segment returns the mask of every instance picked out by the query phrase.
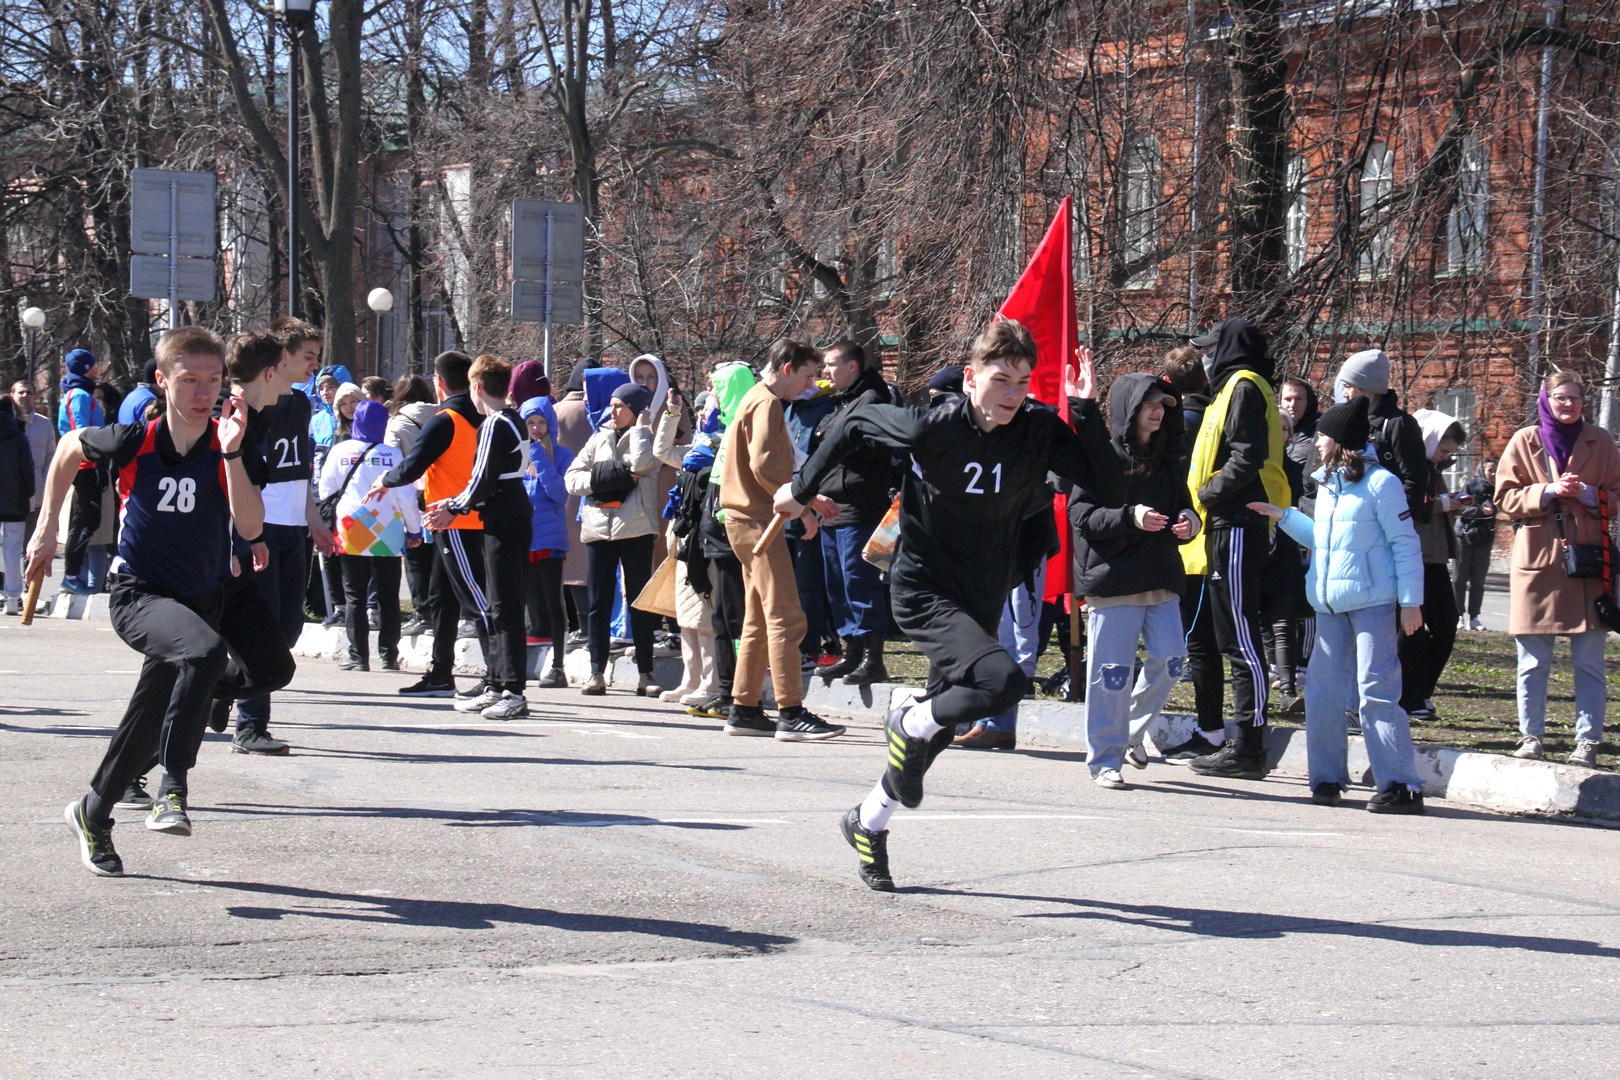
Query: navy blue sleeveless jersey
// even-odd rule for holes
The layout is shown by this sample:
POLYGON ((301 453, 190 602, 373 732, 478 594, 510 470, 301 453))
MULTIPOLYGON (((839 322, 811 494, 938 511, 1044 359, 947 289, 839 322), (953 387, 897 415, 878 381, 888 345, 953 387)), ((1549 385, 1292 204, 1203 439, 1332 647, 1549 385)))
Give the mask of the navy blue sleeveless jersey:
POLYGON ((222 586, 230 577, 230 512, 216 420, 183 457, 176 453, 165 419, 159 418, 143 424, 116 425, 85 432, 80 441, 88 461, 110 463, 116 475, 122 514, 117 552, 128 573, 177 597, 201 596, 222 586))

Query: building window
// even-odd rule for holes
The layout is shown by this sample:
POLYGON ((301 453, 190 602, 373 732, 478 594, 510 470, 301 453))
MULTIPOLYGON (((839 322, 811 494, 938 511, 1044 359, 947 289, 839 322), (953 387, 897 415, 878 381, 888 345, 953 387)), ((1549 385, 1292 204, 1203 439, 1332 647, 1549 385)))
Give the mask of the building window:
POLYGON ((1393 190, 1394 170, 1394 153, 1385 143, 1375 142, 1370 148, 1364 161, 1360 184, 1360 214, 1363 222, 1382 212, 1385 221, 1367 240, 1360 257, 1360 276, 1364 279, 1376 279, 1388 276, 1393 252, 1393 230, 1385 204, 1393 190))
MULTIPOLYGON (((1123 196, 1122 219, 1125 262, 1129 265, 1154 256, 1159 247, 1159 212, 1161 200, 1159 183, 1160 161, 1157 143, 1149 137, 1131 140, 1127 146, 1123 167, 1123 196)), ((1130 275, 1126 287, 1144 287, 1156 284, 1158 277, 1157 265, 1153 264, 1140 269, 1130 275)))
POLYGON ((1468 439, 1443 474, 1446 491, 1458 491, 1464 482, 1472 476, 1476 464, 1483 455, 1483 448, 1476 443, 1478 435, 1475 392, 1471 389, 1456 387, 1439 392, 1434 399, 1434 410, 1453 416, 1461 424, 1468 439))
POLYGON ((1448 218, 1447 270, 1453 274, 1476 273, 1483 268, 1486 249, 1487 206, 1489 197, 1488 160, 1483 143, 1477 134, 1471 133, 1463 139, 1457 175, 1456 197, 1448 218))
POLYGON ((1306 166, 1303 157, 1295 156, 1289 161, 1286 178, 1287 188, 1290 198, 1286 214, 1285 229, 1285 241, 1287 265, 1290 272, 1296 272, 1302 268, 1307 259, 1309 238, 1309 198, 1307 190, 1306 166))

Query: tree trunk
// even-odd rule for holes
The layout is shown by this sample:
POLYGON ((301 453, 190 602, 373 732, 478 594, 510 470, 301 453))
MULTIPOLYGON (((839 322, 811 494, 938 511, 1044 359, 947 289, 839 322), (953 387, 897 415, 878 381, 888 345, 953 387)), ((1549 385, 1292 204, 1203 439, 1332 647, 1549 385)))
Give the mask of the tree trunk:
POLYGON ((1280 283, 1285 265, 1285 222, 1287 191, 1288 116, 1287 67, 1279 24, 1280 0, 1242 0, 1229 6, 1234 22, 1228 44, 1227 62, 1232 91, 1231 150, 1232 161, 1230 251, 1231 313, 1254 311, 1280 283))

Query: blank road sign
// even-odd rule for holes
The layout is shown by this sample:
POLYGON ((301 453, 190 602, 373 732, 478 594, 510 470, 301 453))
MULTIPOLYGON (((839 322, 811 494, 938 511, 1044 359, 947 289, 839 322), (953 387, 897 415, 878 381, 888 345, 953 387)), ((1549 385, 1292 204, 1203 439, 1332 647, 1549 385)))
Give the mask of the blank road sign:
MULTIPOLYGON (((177 259, 177 299, 184 301, 213 301, 216 297, 216 265, 213 259, 177 259)), ((138 298, 167 299, 169 295, 169 258, 137 255, 131 259, 131 293, 138 298)))
POLYGON ((175 186, 175 204, 178 210, 178 255, 211 258, 217 254, 216 199, 216 179, 214 173, 143 169, 134 169, 131 175, 131 246, 134 253, 146 255, 167 255, 170 251, 171 215, 171 181, 175 186))
POLYGON ((547 212, 551 213, 551 277, 553 281, 582 281, 584 268, 584 213, 580 204, 534 200, 513 200, 512 274, 514 278, 543 281, 546 277, 547 235, 547 212))
MULTIPOLYGON (((511 318, 515 321, 545 322, 545 283, 541 281, 514 280, 512 284, 511 318)), ((583 302, 582 285, 578 282, 554 282, 552 288, 552 324, 577 325, 583 322, 583 302)))

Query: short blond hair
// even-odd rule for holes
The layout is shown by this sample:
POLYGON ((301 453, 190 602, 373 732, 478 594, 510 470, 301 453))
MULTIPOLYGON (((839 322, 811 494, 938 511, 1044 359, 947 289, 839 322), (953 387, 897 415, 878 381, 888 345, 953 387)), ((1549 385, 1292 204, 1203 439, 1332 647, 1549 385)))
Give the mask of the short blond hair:
POLYGON ((976 369, 982 369, 992 361, 1003 360, 1034 367, 1038 359, 1038 351, 1032 335, 1021 323, 1015 320, 997 317, 975 339, 970 347, 968 365, 976 369))
POLYGON ((226 347, 222 338, 212 330, 198 326, 187 326, 169 330, 163 333, 156 346, 155 357, 159 371, 169 375, 175 362, 187 355, 212 355, 220 360, 223 368, 226 355, 226 347))
POLYGON ((468 372, 469 384, 480 388, 486 396, 503 399, 506 397, 511 379, 512 364, 507 359, 489 354, 482 354, 474 360, 468 372))

